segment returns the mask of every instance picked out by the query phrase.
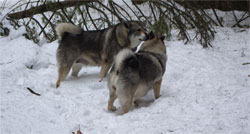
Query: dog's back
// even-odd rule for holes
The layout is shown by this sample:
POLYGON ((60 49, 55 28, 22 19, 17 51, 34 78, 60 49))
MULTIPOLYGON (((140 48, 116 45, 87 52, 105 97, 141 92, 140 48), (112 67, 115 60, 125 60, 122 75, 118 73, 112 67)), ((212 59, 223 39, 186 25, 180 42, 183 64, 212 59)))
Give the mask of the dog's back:
POLYGON ((155 56, 159 56, 159 59, 161 56, 157 54, 152 54, 147 52, 141 51, 139 53, 135 53, 130 50, 126 49, 118 53, 118 57, 121 54, 123 54, 129 51, 130 54, 123 57, 121 58, 123 59, 117 58, 116 57, 115 67, 117 72, 116 72, 119 76, 119 80, 121 80, 124 84, 128 84, 125 86, 127 87, 130 85, 138 84, 140 78, 140 82, 148 83, 152 83, 157 77, 157 76, 162 75, 162 67, 164 63, 160 63, 163 61, 159 61, 155 56))
POLYGON ((64 51, 71 49, 75 51, 76 52, 78 51, 82 53, 100 53, 98 52, 102 49, 102 45, 101 45, 105 39, 105 31, 107 31, 107 29, 100 30, 96 31, 82 31, 84 30, 72 24, 68 23, 60 23, 56 28, 57 33, 59 40, 59 48, 57 49, 67 49, 65 50, 61 50, 64 51))
POLYGON ((136 83, 138 83, 138 80, 133 80, 136 78, 140 78, 140 82, 145 83, 149 85, 156 81, 160 79, 159 77, 160 77, 164 74, 165 70, 167 57, 166 54, 166 49, 162 39, 156 38, 153 39, 145 42, 137 54, 128 49, 125 49, 119 52, 115 60, 115 63, 116 69, 120 75, 119 74, 119 79, 125 83, 131 84, 136 83))

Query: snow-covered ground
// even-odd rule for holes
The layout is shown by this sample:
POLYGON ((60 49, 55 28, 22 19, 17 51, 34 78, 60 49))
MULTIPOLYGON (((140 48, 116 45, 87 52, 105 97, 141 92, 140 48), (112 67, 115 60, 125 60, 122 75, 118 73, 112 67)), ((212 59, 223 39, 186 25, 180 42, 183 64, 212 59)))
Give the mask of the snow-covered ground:
MULTIPOLYGON (((250 29, 245 29, 217 28, 217 33, 213 42, 213 48, 206 49, 202 49, 200 45, 195 43, 183 45, 183 41, 174 40, 165 42, 167 47, 168 59, 166 70, 161 88, 161 97, 155 101, 151 90, 138 108, 132 108, 130 112, 124 115, 120 116, 107 110, 108 91, 106 78, 102 83, 98 82, 98 75, 100 68, 96 67, 88 67, 81 70, 79 78, 75 78, 68 76, 58 89, 54 88, 57 77, 57 72, 55 54, 58 44, 56 41, 52 43, 46 44, 39 46, 21 36, 23 30, 11 31, 10 37, 0 37, 0 81, 1 115, 0 122, 1 134, 70 134, 80 128, 84 134, 155 134, 175 133, 180 134, 188 133, 215 134, 245 134, 250 133, 250 64, 242 65, 244 63, 250 62, 250 29), (29 88, 42 95, 40 96, 32 95, 27 88, 29 88)), ((119 103, 116 101, 115 105, 119 107, 119 103)))

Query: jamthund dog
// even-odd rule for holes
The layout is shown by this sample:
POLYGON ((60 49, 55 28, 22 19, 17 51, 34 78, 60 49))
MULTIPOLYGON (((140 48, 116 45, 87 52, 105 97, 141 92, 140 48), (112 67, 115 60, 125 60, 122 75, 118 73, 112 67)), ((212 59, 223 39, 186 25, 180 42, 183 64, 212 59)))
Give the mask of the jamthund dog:
POLYGON ((151 87, 153 87, 154 93, 156 100, 160 95, 160 89, 163 75, 165 71, 166 64, 167 58, 165 45, 163 41, 165 37, 164 36, 159 38, 153 35, 152 31, 149 36, 149 40, 145 41, 138 52, 139 53, 135 53, 128 49, 124 49, 120 51, 117 55, 115 59, 115 63, 111 70, 110 74, 108 78, 109 97, 108 106, 108 110, 113 111, 117 109, 112 105, 117 97, 122 107, 123 112, 121 114, 127 113, 130 109, 133 102, 137 105, 139 98, 145 96, 151 87))
POLYGON ((145 40, 147 36, 146 31, 144 28, 143 23, 138 21, 129 21, 127 22, 123 22, 108 28, 102 30, 90 31, 84 31, 80 28, 72 24, 68 23, 60 23, 56 28, 57 33, 59 40, 59 46, 57 50, 57 57, 58 75, 58 79, 56 84, 56 88, 60 86, 60 82, 65 79, 65 78, 72 67, 72 76, 77 76, 79 72, 83 65, 97 66, 101 66, 100 76, 101 80, 103 79, 111 66, 113 62, 113 58, 121 49, 126 48, 132 49, 137 47, 141 41, 145 40))

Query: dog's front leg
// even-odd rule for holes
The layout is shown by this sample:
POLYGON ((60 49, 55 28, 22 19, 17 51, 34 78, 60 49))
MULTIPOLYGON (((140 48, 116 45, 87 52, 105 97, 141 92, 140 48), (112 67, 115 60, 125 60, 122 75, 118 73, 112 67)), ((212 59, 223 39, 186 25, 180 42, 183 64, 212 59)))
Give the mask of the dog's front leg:
POLYGON ((77 76, 83 65, 84 64, 78 63, 74 63, 72 67, 72 74, 71 75, 75 77, 77 77, 77 76))
POLYGON ((110 93, 110 94, 108 102, 108 110, 111 111, 115 111, 116 109, 116 108, 113 104, 115 100, 117 97, 115 91, 116 93, 116 88, 117 87, 113 86, 109 89, 110 93))
POLYGON ((100 78, 99 82, 102 82, 103 79, 106 75, 108 71, 112 64, 113 63, 104 63, 101 68, 100 74, 100 78))

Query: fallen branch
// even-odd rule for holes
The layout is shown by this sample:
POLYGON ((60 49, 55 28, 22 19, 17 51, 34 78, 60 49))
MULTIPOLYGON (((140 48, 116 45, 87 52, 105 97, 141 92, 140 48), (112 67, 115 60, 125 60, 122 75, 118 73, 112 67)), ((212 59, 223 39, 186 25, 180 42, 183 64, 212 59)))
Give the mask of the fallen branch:
POLYGON ((38 95, 36 96, 41 96, 41 95, 33 91, 31 88, 27 87, 26 89, 28 90, 33 94, 38 95))
POLYGON ((75 6, 78 4, 78 5, 82 5, 92 2, 97 2, 100 0, 91 0, 93 1, 87 0, 80 0, 78 1, 68 1, 54 2, 48 3, 35 7, 33 7, 27 10, 19 12, 9 14, 8 17, 11 19, 20 19, 24 18, 31 17, 34 15, 44 13, 42 12, 54 11, 64 8, 75 6))
POLYGON ((245 65, 250 64, 250 63, 244 63, 241 65, 245 65))

